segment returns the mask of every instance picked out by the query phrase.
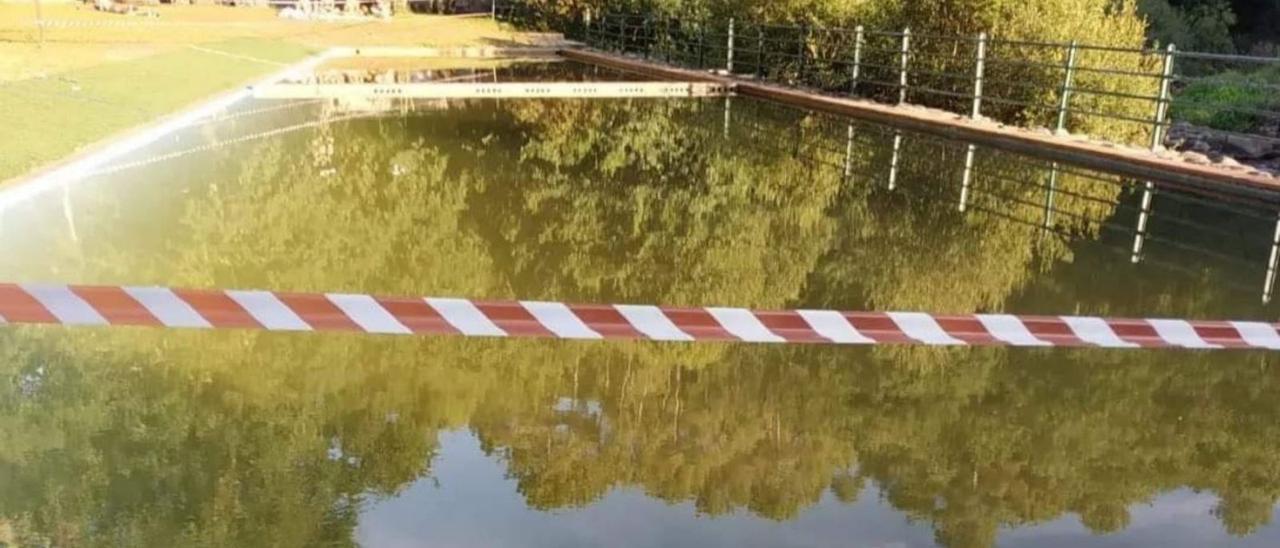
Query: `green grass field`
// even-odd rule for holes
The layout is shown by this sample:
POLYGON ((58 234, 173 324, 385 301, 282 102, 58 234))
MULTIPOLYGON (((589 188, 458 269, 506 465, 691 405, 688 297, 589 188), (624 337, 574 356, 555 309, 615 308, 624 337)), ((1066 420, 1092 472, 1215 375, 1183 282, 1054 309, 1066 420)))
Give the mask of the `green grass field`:
MULTIPOLYGON (((79 148, 119 131, 150 121, 216 92, 234 87, 278 67, 265 63, 256 63, 204 51, 181 49, 140 58, 60 73, 44 78, 32 78, 5 83, 0 90, 0 99, 6 106, 0 113, 0 127, 5 135, 0 163, 0 180, 15 176, 67 155, 79 148)), ((308 48, 296 44, 249 39, 234 40, 201 46, 210 50, 249 51, 256 56, 281 61, 291 61, 306 57, 308 48)))
POLYGON ((438 46, 525 43, 537 37, 510 34, 490 20, 407 15, 387 21, 325 22, 319 23, 279 20, 270 9, 209 6, 160 6, 157 18, 133 17, 103 13, 69 3, 44 6, 44 19, 59 23, 47 27, 41 45, 31 4, 0 3, 0 185, 65 157, 89 145, 265 75, 331 46, 410 45, 438 46))

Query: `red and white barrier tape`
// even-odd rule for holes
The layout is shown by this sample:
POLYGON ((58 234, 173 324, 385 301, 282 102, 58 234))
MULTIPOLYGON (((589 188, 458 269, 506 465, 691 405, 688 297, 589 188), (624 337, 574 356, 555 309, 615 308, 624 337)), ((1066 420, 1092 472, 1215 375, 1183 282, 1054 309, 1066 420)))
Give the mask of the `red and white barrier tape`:
POLYGON ((1174 319, 1122 319, 1076 316, 1018 316, 1001 314, 939 315, 915 312, 843 312, 823 310, 758 311, 739 308, 675 308, 641 305, 582 305, 533 301, 486 302, 452 298, 401 298, 339 293, 285 293, 239 290, 199 290, 141 287, 0 284, 0 323, 22 323, 99 326, 130 325, 181 328, 243 328, 279 331, 347 331, 386 334, 445 334, 502 337, 544 337, 570 339, 643 339, 659 341, 728 341, 762 343, 890 344, 1100 347, 1116 348, 1169 347, 1200 349, 1241 348, 1280 349, 1278 324, 1247 321, 1194 321, 1174 319))

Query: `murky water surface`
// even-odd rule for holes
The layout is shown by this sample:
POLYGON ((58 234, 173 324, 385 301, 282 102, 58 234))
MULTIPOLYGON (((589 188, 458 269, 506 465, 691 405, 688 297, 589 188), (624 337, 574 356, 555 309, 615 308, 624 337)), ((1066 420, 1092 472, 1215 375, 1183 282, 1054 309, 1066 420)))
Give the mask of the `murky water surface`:
MULTIPOLYGON (((622 343, 11 327, 0 331, 0 543, 41 546, 476 545, 1037 546, 1280 545, 1280 377, 1265 353, 888 347, 860 348, 622 343)), ((1140 182, 978 147, 966 177, 966 145, 742 98, 247 101, 207 123, 178 132, 81 180, 5 206, 0 216, 1 280, 699 305, 1275 319, 1275 306, 1264 303, 1276 212, 1250 200, 1230 205, 1140 182)), ((401 72, 401 82, 449 78, 507 81, 635 78, 567 63, 401 72)), ((329 74, 324 81, 376 81, 383 76, 329 74)))

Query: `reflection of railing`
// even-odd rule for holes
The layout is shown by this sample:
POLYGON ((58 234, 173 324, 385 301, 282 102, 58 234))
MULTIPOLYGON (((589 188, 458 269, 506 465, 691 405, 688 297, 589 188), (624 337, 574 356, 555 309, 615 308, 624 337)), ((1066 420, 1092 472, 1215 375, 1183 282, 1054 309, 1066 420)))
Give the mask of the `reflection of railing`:
MULTIPOLYGON (((944 139, 797 109, 786 105, 751 100, 726 103, 722 130, 710 118, 688 127, 722 133, 738 149, 767 154, 784 154, 817 169, 838 173, 861 186, 900 195, 961 213, 974 213, 1033 229, 1068 242, 1096 233, 1100 238, 1095 247, 1128 261, 1148 263, 1158 269, 1197 277, 1210 266, 1234 273, 1221 282, 1232 290, 1257 294, 1260 285, 1264 304, 1272 300, 1280 252, 1276 205, 1225 188, 1210 195, 1164 184, 1141 181, 944 139), (1239 276, 1262 281, 1256 285, 1240 280, 1239 276), (780 140, 780 131, 794 132, 780 140)), ((704 117, 719 116, 715 109, 705 109, 704 117)))
POLYGON ((1274 69, 1280 82, 1280 59, 1177 51, 1172 45, 1154 49, 1002 39, 981 34, 969 37, 930 35, 905 30, 889 32, 864 28, 847 29, 749 23, 735 20, 699 20, 627 13, 605 13, 592 18, 582 13, 554 21, 518 1, 498 6, 499 17, 518 24, 558 26, 569 35, 599 49, 634 54, 679 65, 720 71, 840 94, 849 94, 887 102, 923 104, 975 116, 984 115, 1003 122, 1080 132, 1145 146, 1162 146, 1174 121, 1187 121, 1240 134, 1257 133, 1270 123, 1280 123, 1280 100, 1240 104, 1206 99, 1195 88, 1216 85, 1232 86, 1246 93, 1278 93, 1280 86, 1250 76, 1274 69))

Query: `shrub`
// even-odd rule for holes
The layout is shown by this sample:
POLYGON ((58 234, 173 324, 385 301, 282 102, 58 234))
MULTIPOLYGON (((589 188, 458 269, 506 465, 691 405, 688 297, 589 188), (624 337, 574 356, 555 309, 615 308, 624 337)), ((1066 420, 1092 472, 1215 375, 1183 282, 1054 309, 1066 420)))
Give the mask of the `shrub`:
MULTIPOLYGON (((974 54, 971 38, 984 31, 997 40, 1039 42, 1032 45, 994 44, 990 47, 986 82, 984 114, 1008 123, 1053 127, 1064 74, 1065 43, 1074 40, 1110 49, 1081 51, 1069 125, 1070 130, 1124 142, 1146 142, 1158 89, 1159 55, 1114 50, 1119 49, 1141 50, 1145 42, 1146 22, 1137 13, 1135 0, 935 0, 927 2, 896 0, 665 0, 652 5, 626 0, 528 0, 520 3, 533 12, 522 19, 523 23, 565 30, 575 29, 574 21, 588 11, 595 13, 620 11, 676 18, 682 30, 676 60, 689 61, 688 45, 708 27, 719 33, 730 15, 737 18, 740 30, 752 23, 850 29, 858 25, 877 30, 912 29, 912 86, 938 90, 912 92, 908 102, 956 110, 964 100, 955 97, 971 92, 974 54), (933 38, 928 36, 962 37, 958 40, 933 38)), ((852 33, 810 32, 791 29, 769 29, 766 74, 774 79, 831 91, 849 90, 852 33), (801 49, 807 53, 802 63, 794 53, 801 49)), ((863 62, 882 66, 866 70, 865 80, 882 82, 858 93, 889 99, 896 97, 895 46, 893 36, 868 38, 869 53, 863 62)), ((742 65, 755 63, 754 53, 741 52, 742 65)))
POLYGON ((1176 94, 1171 113, 1173 119, 1216 129, 1239 132, 1247 132, 1280 117, 1280 65, 1250 72, 1228 71, 1194 81, 1176 94))
MULTIPOLYGON (((893 17, 899 25, 935 35, 972 36, 984 30, 996 40, 1053 43, 1077 42, 1110 48, 1139 50, 1144 46, 1146 25, 1132 0, 942 0, 931 2, 902 2, 893 17)), ((1144 142, 1148 137, 1151 125, 1088 113, 1100 113, 1138 120, 1151 119, 1155 101, 1132 97, 1155 97, 1158 88, 1159 56, 1106 49, 1081 50, 1078 54, 1071 109, 1067 127, 1073 131, 1125 142, 1144 142), (1122 75, 1092 69, 1128 72, 1122 75)), ((1004 99, 1004 103, 989 101, 983 112, 1004 121, 1052 128, 1065 71, 1066 48, 1058 46, 1001 44, 997 42, 989 48, 984 95, 1004 99)))
POLYGON ((1235 51, 1230 28, 1238 21, 1230 4, 1224 0, 1202 0, 1179 7, 1172 6, 1168 0, 1137 0, 1138 11, 1147 19, 1149 36, 1159 42, 1176 44, 1180 49, 1208 52, 1230 53, 1235 51))

